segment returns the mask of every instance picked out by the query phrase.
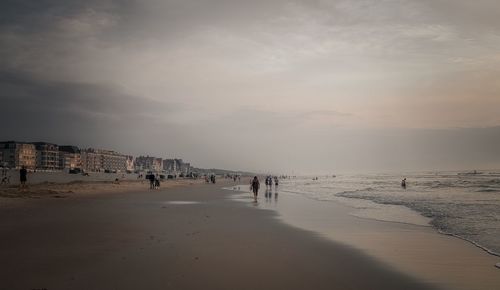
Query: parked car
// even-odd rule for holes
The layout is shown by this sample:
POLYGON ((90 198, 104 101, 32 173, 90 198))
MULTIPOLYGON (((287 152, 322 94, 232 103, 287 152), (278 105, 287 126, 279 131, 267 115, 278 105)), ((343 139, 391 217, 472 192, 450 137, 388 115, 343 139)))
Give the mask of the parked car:
POLYGON ((74 168, 69 170, 69 174, 78 174, 82 173, 82 170, 79 168, 74 168))

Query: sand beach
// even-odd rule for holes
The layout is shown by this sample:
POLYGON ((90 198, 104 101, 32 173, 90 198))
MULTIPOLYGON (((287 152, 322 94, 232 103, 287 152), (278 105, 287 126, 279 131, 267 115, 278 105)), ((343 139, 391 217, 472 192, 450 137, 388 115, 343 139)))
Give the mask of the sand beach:
POLYGON ((23 203, 2 209, 0 213, 0 256, 2 263, 0 274, 0 288, 7 289, 257 289, 431 289, 431 286, 392 269, 361 252, 339 243, 335 243, 309 232, 288 226, 278 220, 276 214, 237 202, 229 198, 230 192, 222 189, 220 184, 195 184, 157 190, 131 190, 58 198, 22 199, 23 203))
POLYGON ((275 202, 282 208, 277 212, 261 195, 257 203, 253 203, 249 193, 222 189, 234 184, 223 180, 214 185, 185 180, 164 182, 160 190, 148 190, 142 182, 101 183, 40 184, 30 189, 30 196, 15 197, 3 191, 0 200, 3 205, 0 212, 0 257, 3 262, 0 274, 0 289, 268 289, 496 289, 500 273, 480 250, 457 239, 438 235, 432 229, 363 219, 351 216, 341 205, 322 207, 291 195, 281 194, 275 202), (329 211, 330 220, 320 219, 325 210, 329 211), (42 194, 43 189, 58 193, 42 194), (330 232, 324 234, 325 224, 330 232), (456 259, 458 252, 462 258, 456 259))
MULTIPOLYGON (((35 180, 28 184, 26 188, 21 189, 16 181, 11 184, 0 186, 0 209, 11 206, 16 207, 25 204, 29 205, 33 203, 32 199, 60 199, 76 197, 82 197, 94 195, 101 195, 109 193, 136 191, 141 191, 149 188, 149 181, 142 179, 138 179, 134 176, 130 175, 122 178, 117 176, 107 174, 96 178, 82 178, 79 176, 74 177, 70 175, 61 173, 46 173, 37 179, 49 176, 48 181, 35 180), (59 182, 63 180, 67 182, 59 182)), ((175 179, 162 182, 161 187, 162 189, 193 184, 201 183, 201 180, 185 179, 175 179)))

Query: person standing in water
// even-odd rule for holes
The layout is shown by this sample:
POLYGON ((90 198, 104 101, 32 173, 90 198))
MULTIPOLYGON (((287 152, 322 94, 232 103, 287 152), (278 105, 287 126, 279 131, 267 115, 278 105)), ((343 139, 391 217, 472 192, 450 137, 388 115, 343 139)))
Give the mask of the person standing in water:
POLYGON ((252 181, 251 185, 254 196, 254 199, 257 200, 258 192, 260 185, 260 183, 257 177, 258 176, 255 176, 252 181))
POLYGON ((401 187, 405 188, 406 190, 406 178, 404 178, 401 182, 401 187))

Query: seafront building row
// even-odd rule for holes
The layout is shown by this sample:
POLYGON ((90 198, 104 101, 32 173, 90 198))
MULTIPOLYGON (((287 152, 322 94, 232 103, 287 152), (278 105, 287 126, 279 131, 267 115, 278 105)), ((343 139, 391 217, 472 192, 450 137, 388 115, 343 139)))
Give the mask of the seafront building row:
POLYGON ((147 171, 156 172, 166 172, 176 174, 189 175, 191 168, 190 163, 183 162, 183 159, 165 159, 149 156, 142 156, 136 157, 109 150, 90 148, 81 149, 76 146, 65 145, 61 146, 55 144, 44 142, 28 142, 4 141, 0 143, 0 166, 3 167, 19 169, 23 166, 31 170, 53 171, 74 170, 81 170, 85 172, 143 172, 147 171))

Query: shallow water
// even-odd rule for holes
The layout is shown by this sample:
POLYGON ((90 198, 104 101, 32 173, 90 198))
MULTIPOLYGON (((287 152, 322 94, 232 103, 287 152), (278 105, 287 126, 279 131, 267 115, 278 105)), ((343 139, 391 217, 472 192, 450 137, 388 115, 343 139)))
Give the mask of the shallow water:
POLYGON ((424 172, 405 175, 383 174, 355 175, 338 175, 334 177, 320 177, 315 181, 310 177, 283 180, 279 187, 280 192, 287 192, 301 195, 321 201, 335 201, 344 203, 356 209, 352 214, 360 217, 421 225, 430 224, 445 233, 452 234, 471 241, 495 254, 500 253, 500 171, 488 171, 475 174, 458 172, 424 172), (407 185, 406 190, 399 185, 403 177, 407 177, 407 185))

